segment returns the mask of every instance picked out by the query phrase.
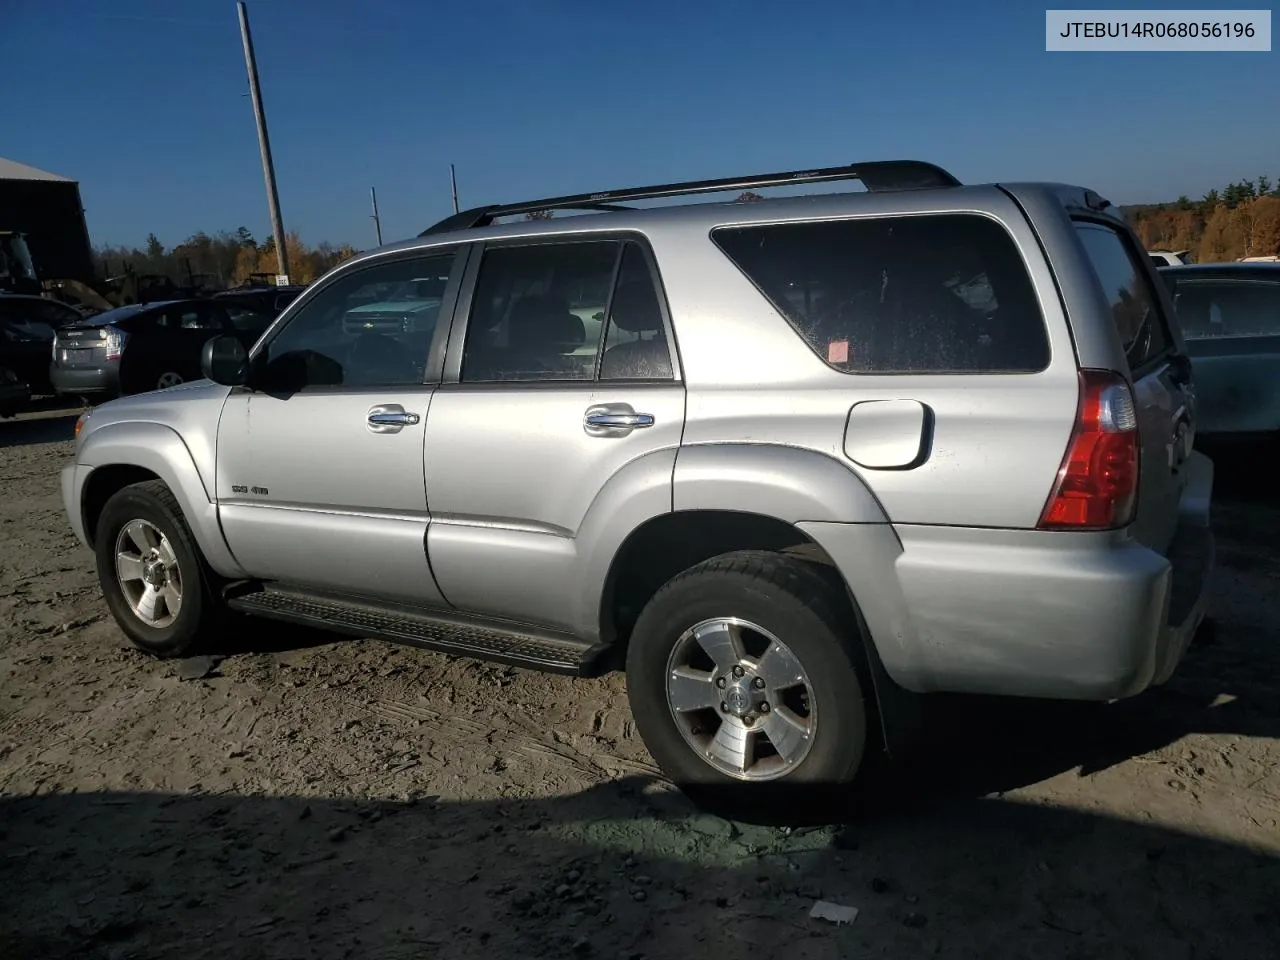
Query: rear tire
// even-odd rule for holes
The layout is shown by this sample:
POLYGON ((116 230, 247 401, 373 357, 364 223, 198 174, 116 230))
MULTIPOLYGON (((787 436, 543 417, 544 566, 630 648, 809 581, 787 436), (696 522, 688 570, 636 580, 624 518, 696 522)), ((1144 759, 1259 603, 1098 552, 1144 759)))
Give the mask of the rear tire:
POLYGON ((123 632, 139 648, 160 658, 183 657, 201 650, 223 606, 214 588, 214 578, 203 559, 174 496, 164 482, 156 480, 126 486, 109 498, 100 516, 95 537, 96 564, 100 585, 111 613, 123 632))
POLYGON ((626 667, 629 697, 637 730, 663 772, 700 802, 737 804, 790 794, 795 786, 810 801, 815 788, 844 786, 855 777, 863 758, 868 732, 867 706, 859 666, 859 627, 845 600, 812 564, 769 552, 743 551, 718 556, 685 570, 661 588, 642 611, 629 642, 626 667))

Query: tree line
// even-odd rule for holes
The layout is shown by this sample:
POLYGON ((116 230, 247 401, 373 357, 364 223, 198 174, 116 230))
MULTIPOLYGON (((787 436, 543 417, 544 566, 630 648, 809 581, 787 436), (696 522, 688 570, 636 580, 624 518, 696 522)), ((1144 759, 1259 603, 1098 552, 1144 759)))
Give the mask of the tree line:
POLYGON ((1264 175, 1253 179, 1231 183, 1221 190, 1211 190, 1199 200, 1194 201, 1185 196, 1172 203, 1133 206, 1123 208, 1146 247, 1151 250, 1189 250, 1198 262, 1222 262, 1251 257, 1280 255, 1280 187, 1264 175))
MULTIPOLYGON (((177 285, 222 289, 253 283, 273 283, 277 270, 275 239, 271 235, 259 243, 245 226, 236 230, 214 233, 198 232, 173 248, 166 248, 154 234, 149 235, 143 247, 103 246, 94 249, 94 271, 102 280, 120 276, 128 272, 166 276, 177 285)), ((326 242, 313 247, 304 243, 296 233, 286 234, 285 245, 291 283, 309 283, 334 266, 355 255, 357 251, 348 244, 336 247, 326 242)))
MULTIPOLYGON (((1211 190, 1197 201, 1184 196, 1170 203, 1122 207, 1147 250, 1189 250, 1198 262, 1230 261, 1247 257, 1280 255, 1280 187, 1264 175, 1211 190)), ((95 275, 106 279, 128 273, 164 275, 179 285, 221 289, 252 283, 272 283, 277 269, 275 241, 271 236, 260 242, 243 226, 234 231, 198 232, 173 248, 167 248, 151 233, 143 247, 101 246, 94 250, 95 275)), ((285 239, 291 282, 306 284, 359 252, 349 245, 333 246, 325 241, 312 248, 291 231, 285 239)), ((757 192, 745 191, 736 198, 740 203, 763 199, 757 192)), ((529 220, 550 219, 554 214, 550 210, 527 213, 529 220)))

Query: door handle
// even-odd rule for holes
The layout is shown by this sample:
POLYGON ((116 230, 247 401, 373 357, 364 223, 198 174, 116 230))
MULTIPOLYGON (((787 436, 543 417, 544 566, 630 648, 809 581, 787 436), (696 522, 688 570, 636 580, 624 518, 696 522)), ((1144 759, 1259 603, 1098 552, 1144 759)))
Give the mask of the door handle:
POLYGON ((381 404, 371 408, 367 415, 367 429, 374 433, 381 434, 399 433, 405 426, 419 424, 420 418, 419 414, 406 412, 400 404, 381 404))
POLYGON ((587 413, 585 420, 585 424, 590 427, 605 428, 640 428, 653 426, 656 420, 651 414, 619 412, 596 411, 587 413))
POLYGON ((652 414, 636 412, 628 403, 606 403, 593 405, 587 408, 584 414, 584 431, 591 437, 626 437, 635 429, 651 427, 655 424, 655 418, 652 414))
POLYGON ((386 426, 393 426, 416 425, 421 420, 418 414, 404 412, 375 412, 368 415, 368 422, 373 425, 386 426))

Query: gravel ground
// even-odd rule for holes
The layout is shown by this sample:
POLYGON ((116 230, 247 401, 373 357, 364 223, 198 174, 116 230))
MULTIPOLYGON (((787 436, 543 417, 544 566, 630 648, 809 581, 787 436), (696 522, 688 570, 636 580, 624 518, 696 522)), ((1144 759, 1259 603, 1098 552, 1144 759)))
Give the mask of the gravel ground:
POLYGON ((621 676, 580 682, 269 624, 227 640, 231 656, 214 664, 156 662, 131 649, 106 615, 88 555, 68 532, 56 486, 76 411, 49 411, 0 424, 0 956, 7 958, 567 957, 824 957, 1275 958, 1280 940, 1280 556, 1280 507, 1249 488, 1248 456, 1219 462, 1217 625, 1166 688, 1114 706, 939 700, 919 755, 854 788, 837 824, 796 798, 786 822, 731 822, 695 811, 659 778, 631 723, 621 676), (856 920, 840 927, 808 915, 818 898, 858 908, 856 920))

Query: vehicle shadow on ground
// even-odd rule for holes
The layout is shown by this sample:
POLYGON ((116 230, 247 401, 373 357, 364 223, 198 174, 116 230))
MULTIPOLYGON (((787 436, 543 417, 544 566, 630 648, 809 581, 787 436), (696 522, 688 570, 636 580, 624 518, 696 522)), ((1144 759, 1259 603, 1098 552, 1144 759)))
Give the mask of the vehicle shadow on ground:
POLYGON ((78 412, 54 416, 33 417, 29 416, 12 419, 0 420, 0 449, 4 448, 53 443, 68 441, 74 438, 74 426, 79 414, 78 412))
POLYGON ((1214 492, 1216 501, 1227 503, 1280 503, 1280 486, 1276 481, 1274 471, 1269 468, 1280 452, 1280 444, 1275 441, 1233 441, 1197 439, 1196 448, 1212 459, 1215 465, 1214 492))
POLYGON ((354 640, 351 636, 286 622, 240 615, 235 615, 227 625, 216 645, 216 655, 221 658, 246 655, 267 655, 300 651, 354 640))
MULTIPOLYGON (((901 813, 834 829, 782 830, 725 821, 692 810, 681 796, 657 792, 644 780, 623 780, 560 799, 445 803, 428 796, 408 802, 346 801, 328 798, 97 793, 0 799, 6 854, 0 861, 0 953, 14 960, 71 958, 443 957, 454 958, 787 956, 794 959, 863 956, 1092 958, 1270 958, 1280 933, 1280 859, 1222 842, 1081 812, 995 800, 971 801, 935 815, 901 813), (840 927, 808 915, 819 898, 860 909, 854 922, 840 927)), ((807 791, 798 788, 789 801, 802 807, 807 791)))

